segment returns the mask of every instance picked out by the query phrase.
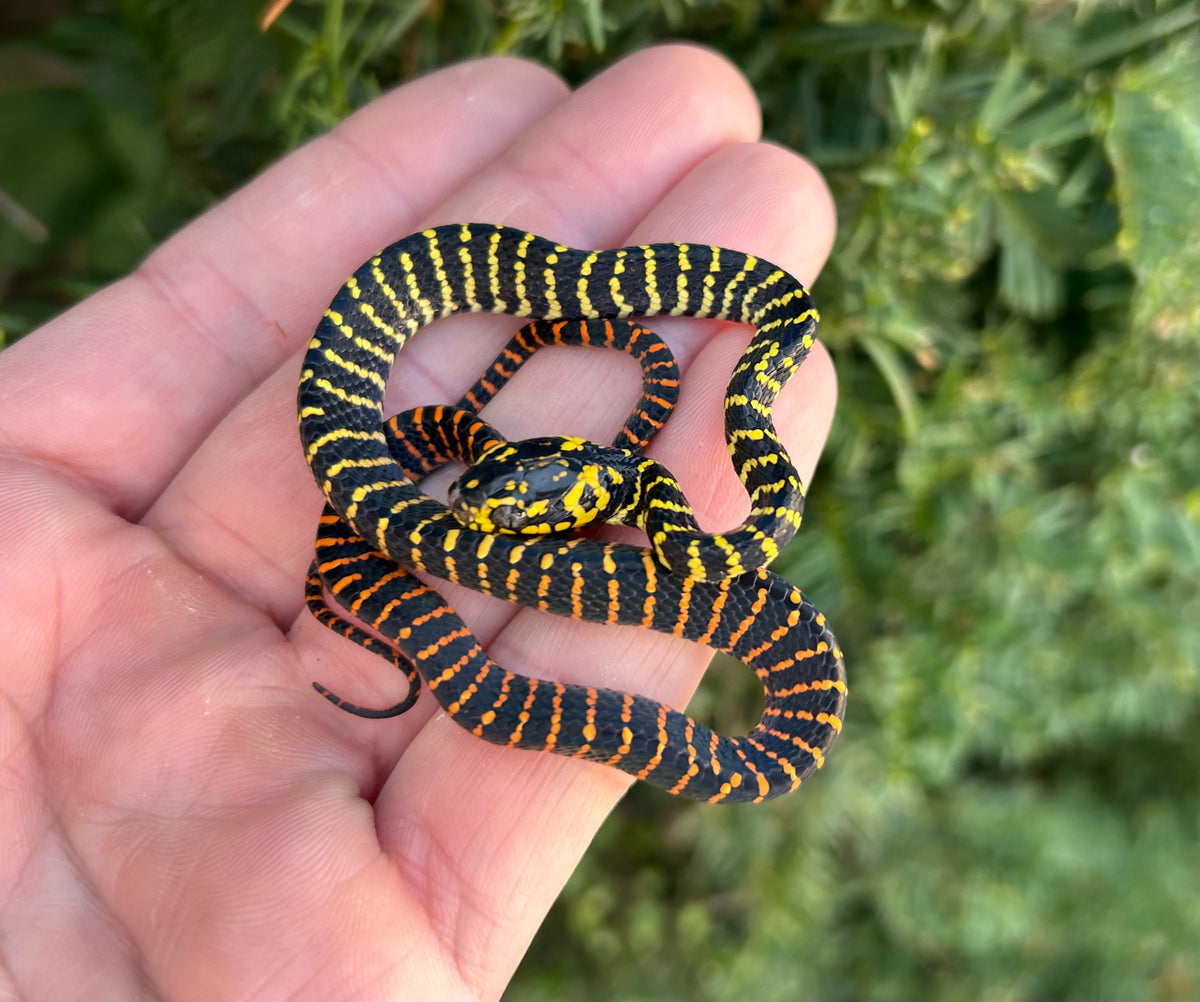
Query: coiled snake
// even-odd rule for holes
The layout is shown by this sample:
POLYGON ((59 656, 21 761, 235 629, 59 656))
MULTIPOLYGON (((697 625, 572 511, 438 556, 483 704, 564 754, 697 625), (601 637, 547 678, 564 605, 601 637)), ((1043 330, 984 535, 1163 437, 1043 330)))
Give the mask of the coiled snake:
MULTIPOLYGON (((711 801, 761 801, 796 788, 824 758, 840 729, 847 689, 840 650, 823 617, 794 586, 764 568, 799 527, 804 490, 771 422, 771 404, 814 344, 818 316, 806 289, 784 270, 746 254, 708 245, 660 244, 601 251, 576 250, 503 226, 455 223, 401 239, 361 266, 340 289, 320 322, 304 359, 298 399, 300 432, 307 460, 328 501, 308 588, 309 605, 322 621, 371 648, 383 645, 324 604, 323 587, 348 611, 399 648, 392 657, 411 677, 410 698, 386 711, 364 711, 318 689, 354 713, 383 716, 401 712, 415 701, 421 677, 454 721, 488 742, 605 762, 671 793, 711 801), (750 516, 730 533, 702 533, 669 473, 634 452, 631 459, 572 438, 512 446, 474 414, 514 367, 500 360, 456 408, 421 408, 383 425, 384 386, 398 351, 415 331, 441 317, 468 311, 554 319, 598 320, 669 314, 719 318, 755 325, 756 331, 730 380, 724 403, 725 430, 732 463, 751 496, 750 516), (508 671, 491 661, 453 609, 404 568, 413 568, 491 595, 575 619, 645 627, 725 650, 754 669, 763 684, 766 706, 760 722, 744 737, 726 737, 656 701, 626 692, 542 681, 508 671), (650 548, 561 534, 570 526, 591 520, 593 505, 606 501, 617 515, 646 529, 650 548), (451 491, 459 514, 422 493, 414 482, 450 457, 474 464, 451 491)), ((617 443, 642 446, 666 417, 655 401, 661 381, 643 356, 644 394, 617 443)), ((620 324, 554 324, 546 337, 585 343, 631 338, 620 324)))

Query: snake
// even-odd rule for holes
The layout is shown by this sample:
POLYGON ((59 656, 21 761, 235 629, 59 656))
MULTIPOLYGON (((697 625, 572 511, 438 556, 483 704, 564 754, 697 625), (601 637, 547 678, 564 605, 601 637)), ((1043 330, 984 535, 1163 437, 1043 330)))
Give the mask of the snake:
POLYGON ((421 230, 390 245, 359 267, 338 290, 315 330, 303 359, 298 396, 299 429, 305 457, 326 500, 306 592, 309 608, 352 640, 385 653, 410 676, 409 699, 375 715, 391 715, 411 706, 421 679, 454 722, 488 742, 604 763, 674 795, 711 802, 760 802, 794 790, 820 766, 841 730, 847 694, 843 654, 823 615, 798 588, 766 567, 800 526, 805 489, 772 423, 772 405, 814 346, 819 316, 807 289, 787 271, 753 255, 707 244, 660 243, 601 250, 576 249, 500 224, 457 223, 421 230), (464 408, 422 408, 384 424, 384 390, 399 351, 416 331, 448 315, 483 312, 554 321, 624 321, 631 317, 694 316, 749 324, 755 331, 730 378, 723 403, 726 444, 735 470, 750 495, 750 515, 728 532, 704 533, 672 476, 636 451, 622 468, 612 448, 564 437, 525 444, 508 442, 477 415, 479 395, 464 408), (572 619, 653 630, 724 651, 751 668, 763 686, 764 708, 759 722, 743 736, 723 736, 678 710, 635 692, 542 680, 507 670, 491 660, 457 613, 414 570, 513 602, 572 619), (570 531, 594 516, 583 510, 621 495, 609 508, 646 530, 647 546, 595 539, 570 531), (451 458, 473 463, 459 479, 456 510, 421 491, 419 478, 451 458), (325 589, 344 611, 384 641, 326 606, 325 589), (546 468, 572 470, 551 489, 546 468), (514 465, 532 464, 533 474, 507 473, 514 465))

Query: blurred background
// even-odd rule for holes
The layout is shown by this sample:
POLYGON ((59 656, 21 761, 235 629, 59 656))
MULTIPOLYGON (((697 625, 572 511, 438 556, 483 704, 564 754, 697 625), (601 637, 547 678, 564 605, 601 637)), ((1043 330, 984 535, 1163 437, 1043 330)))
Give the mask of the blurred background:
MULTIPOLYGON (((162 238, 269 163, 393 84, 463 57, 507 51, 545 62, 576 83, 630 50, 667 38, 690 38, 726 52, 758 89, 768 137, 802 151, 824 171, 839 203, 839 242, 815 289, 840 378, 840 409, 800 535, 778 566, 826 611, 846 651, 852 694, 846 730, 827 768, 800 795, 748 810, 688 804, 636 787, 612 816, 560 899, 508 991, 510 999, 1197 999, 1200 936, 1198 614, 1200 438, 1200 13, 1195 3, 950 0, 296 0, 267 8, 258 0, 45 0, 39 4, 0 2, 0 337, 9 341, 133 266, 162 238)), ((758 686, 743 668, 718 664, 691 706, 702 718, 733 731, 757 719, 758 686)))

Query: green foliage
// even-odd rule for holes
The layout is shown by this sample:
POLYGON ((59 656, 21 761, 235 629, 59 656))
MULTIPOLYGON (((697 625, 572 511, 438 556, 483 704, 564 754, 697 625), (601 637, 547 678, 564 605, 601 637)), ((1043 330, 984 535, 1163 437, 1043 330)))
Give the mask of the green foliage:
MULTIPOLYGON (((823 9, 776 0, 296 0, 266 35, 256 30, 251 2, 128 0, 21 26, 0 47, 0 324, 12 336, 134 264, 159 238, 261 166, 398 80, 465 56, 503 50, 545 59, 574 81, 628 50, 665 37, 688 37, 722 48, 756 84, 770 137, 801 149, 824 169, 839 202, 839 243, 817 289, 841 379, 840 416, 788 569, 828 613, 847 652, 853 694, 846 732, 826 771, 801 795, 749 811, 688 806, 636 788, 610 821, 552 913, 511 990, 512 998, 1194 998, 1200 990, 1197 801, 1200 519, 1197 340, 1200 323, 1200 56, 1194 4, 1022 4, 1015 0, 930 4, 837 0, 823 9)), ((736 666, 718 666, 693 705, 724 729, 742 726, 755 715, 755 687, 736 666)))
POLYGON ((87 12, 55 19, 53 10, 26 12, 26 17, 47 16, 7 38, 0 10, 0 296, 0 338, 16 336, 135 265, 158 241, 280 153, 279 128, 260 129, 272 105, 270 94, 281 59, 274 42, 255 31, 252 5, 173 3, 168 0, 133 0, 119 5, 86 5, 87 12))

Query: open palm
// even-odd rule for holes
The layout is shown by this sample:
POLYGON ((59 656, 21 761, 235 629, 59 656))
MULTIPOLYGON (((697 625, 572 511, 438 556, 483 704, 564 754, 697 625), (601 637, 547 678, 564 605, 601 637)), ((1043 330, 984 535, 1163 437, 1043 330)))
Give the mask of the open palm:
MULTIPOLYGON (((628 58, 573 94, 544 69, 515 60, 482 60, 441 71, 386 96, 285 160, 167 242, 139 270, 0 355, 0 687, 0 995, 35 997, 494 997, 501 992, 550 904, 629 778, 597 765, 493 747, 460 730, 426 695, 401 719, 369 722, 336 712, 308 686, 316 678, 358 703, 385 705, 403 696, 403 680, 380 659, 322 628, 303 611, 303 581, 322 498, 304 464, 294 426, 299 352, 343 277, 379 247, 423 225, 461 220, 510 223, 579 247, 654 240, 700 240, 754 252, 811 281, 832 241, 832 206, 816 173, 794 154, 757 141, 758 109, 743 79, 716 55, 687 47, 660 47, 628 58)), ((705 649, 644 631, 564 621, 439 585, 499 662, 524 674, 635 690, 682 705, 709 659, 705 649)), ((739 522, 747 501, 724 452, 720 395, 748 331, 725 323, 657 322, 685 370, 681 406, 653 450, 679 477, 706 527, 739 522)), ((523 372, 487 412, 510 437, 561 432, 611 440, 639 386, 629 358, 553 349, 523 372)), ((490 317, 451 320, 419 335, 404 353, 389 391, 389 409, 455 400, 519 323, 490 317)), ((828 429, 835 389, 827 356, 816 351, 778 404, 776 423, 807 480, 828 429)))

